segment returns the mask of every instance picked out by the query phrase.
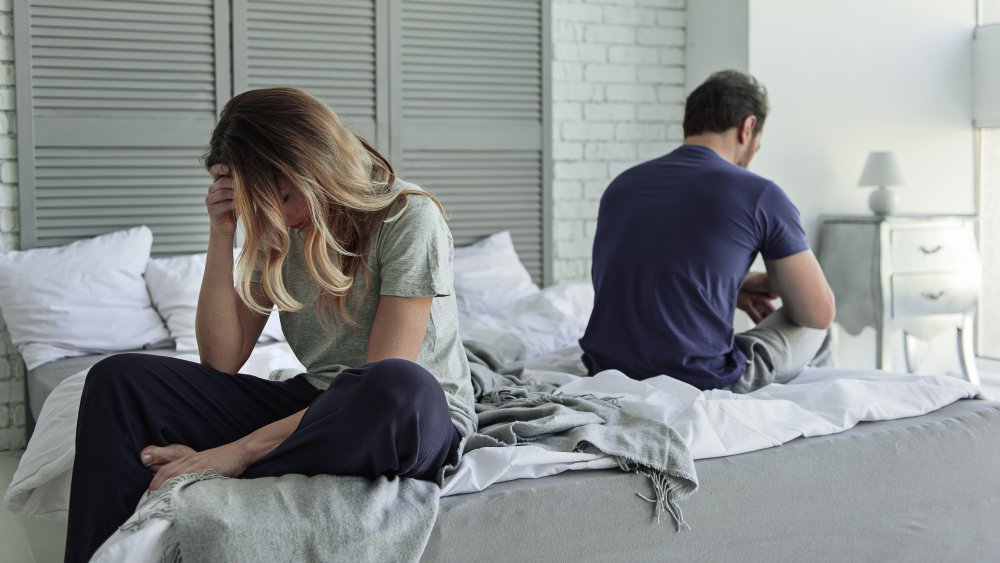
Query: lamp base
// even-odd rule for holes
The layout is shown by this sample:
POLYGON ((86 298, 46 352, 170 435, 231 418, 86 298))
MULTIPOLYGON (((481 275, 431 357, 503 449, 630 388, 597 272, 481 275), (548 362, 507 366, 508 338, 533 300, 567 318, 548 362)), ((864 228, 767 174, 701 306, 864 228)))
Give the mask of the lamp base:
POLYGON ((874 214, 880 216, 892 215, 898 206, 898 196, 890 187, 880 186, 871 193, 868 201, 869 207, 874 214))

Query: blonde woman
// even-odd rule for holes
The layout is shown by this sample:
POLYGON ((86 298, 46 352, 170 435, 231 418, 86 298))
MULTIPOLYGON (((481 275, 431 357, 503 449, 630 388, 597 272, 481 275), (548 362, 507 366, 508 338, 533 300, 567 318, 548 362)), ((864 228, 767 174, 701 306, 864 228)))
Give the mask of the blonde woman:
POLYGON ((210 218, 210 239, 196 322, 201 363, 141 354, 121 354, 102 360, 89 371, 81 403, 69 514, 66 561, 85 561, 132 512, 141 496, 175 475, 213 470, 229 477, 275 476, 289 473, 411 477, 437 481, 446 465, 457 461, 460 439, 475 427, 470 373, 459 337, 451 268, 452 238, 437 200, 417 187, 398 181, 387 159, 345 127, 326 105, 299 89, 279 88, 245 92, 228 102, 213 133, 205 162, 214 180, 205 201, 210 218), (282 383, 236 373, 249 356, 271 310, 276 304, 288 343, 309 372, 282 383), (232 249, 238 223, 247 238, 234 272, 232 249))

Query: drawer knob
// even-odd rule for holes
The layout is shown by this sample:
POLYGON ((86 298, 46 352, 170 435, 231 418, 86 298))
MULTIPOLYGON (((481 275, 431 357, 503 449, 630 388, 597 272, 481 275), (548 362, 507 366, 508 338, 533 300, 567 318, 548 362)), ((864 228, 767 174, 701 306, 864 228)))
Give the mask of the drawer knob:
POLYGON ((942 245, 937 245, 933 247, 927 247, 922 245, 918 248, 923 254, 928 255, 934 254, 942 250, 942 245))
POLYGON ((936 292, 921 292, 921 296, 930 301, 935 301, 941 298, 945 294, 944 290, 940 290, 936 292))

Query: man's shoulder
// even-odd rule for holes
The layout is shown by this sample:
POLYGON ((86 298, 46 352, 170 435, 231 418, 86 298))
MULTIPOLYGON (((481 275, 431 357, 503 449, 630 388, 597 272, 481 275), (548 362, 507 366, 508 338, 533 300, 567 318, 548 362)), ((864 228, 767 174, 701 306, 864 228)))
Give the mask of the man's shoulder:
POLYGON ((622 179, 626 179, 633 176, 649 174, 648 173, 652 170, 665 159, 669 155, 665 155, 633 165, 620 173, 618 175, 613 181, 622 179))
POLYGON ((626 169, 613 178, 605 192, 626 188, 629 186, 646 184, 655 181, 662 172, 664 166, 669 166, 668 159, 670 153, 632 166, 626 169))
POLYGON ((781 201, 790 201, 789 196, 778 184, 771 180, 760 176, 756 176, 759 180, 755 185, 758 200, 763 204, 772 201, 780 200, 781 201))
POLYGON ((763 200, 786 197, 784 191, 772 180, 720 158, 714 159, 690 159, 675 151, 654 159, 646 161, 626 169, 611 181, 604 193, 604 200, 632 200, 631 194, 646 188, 673 186, 677 188, 698 188, 688 192, 692 197, 705 197, 713 200, 720 199, 736 206, 754 205, 763 200))
POLYGON ((718 196, 732 198, 741 202, 745 205, 758 205, 776 198, 787 198, 785 192, 772 180, 747 169, 734 165, 725 168, 721 167, 706 172, 705 177, 706 184, 715 186, 720 191, 718 196))
POLYGON ((746 168, 733 164, 724 167, 720 166, 713 169, 719 174, 728 177, 731 182, 740 186, 754 189, 762 191, 768 189, 777 188, 777 186, 773 181, 746 168))

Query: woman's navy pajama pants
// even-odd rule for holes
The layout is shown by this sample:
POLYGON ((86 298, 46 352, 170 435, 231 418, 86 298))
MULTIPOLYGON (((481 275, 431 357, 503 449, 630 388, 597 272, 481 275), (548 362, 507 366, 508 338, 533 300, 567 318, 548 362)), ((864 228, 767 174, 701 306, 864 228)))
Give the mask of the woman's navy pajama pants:
POLYGON ((243 374, 229 375, 197 363, 149 354, 122 354, 106 358, 91 368, 83 390, 79 412, 69 510, 66 561, 87 561, 102 543, 130 516, 155 475, 140 462, 140 450, 148 445, 182 444, 199 451, 227 444, 308 407, 296 430, 279 446, 244 472, 244 478, 276 476, 290 473, 409 477, 434 481, 439 470, 453 460, 461 437, 452 423, 443 390, 435 378, 420 365, 401 359, 386 359, 342 372, 325 392, 315 388, 301 377, 278 383, 243 374))

